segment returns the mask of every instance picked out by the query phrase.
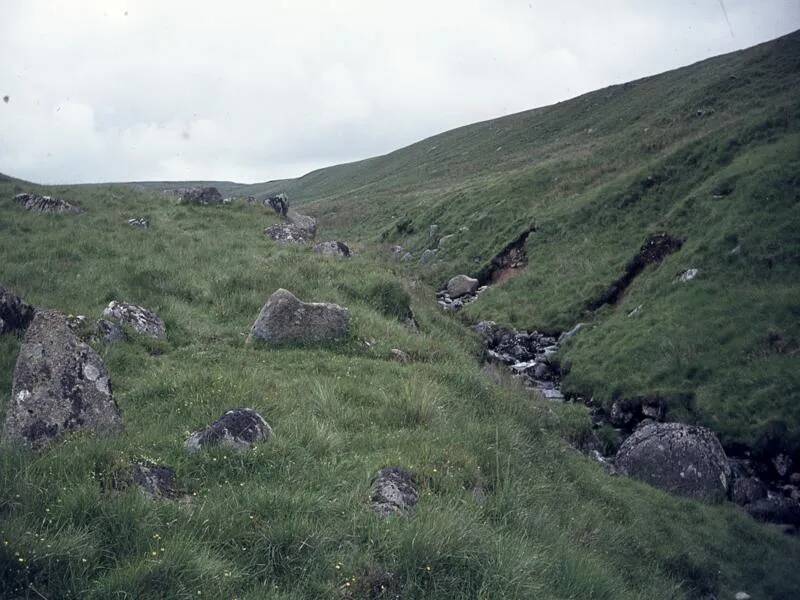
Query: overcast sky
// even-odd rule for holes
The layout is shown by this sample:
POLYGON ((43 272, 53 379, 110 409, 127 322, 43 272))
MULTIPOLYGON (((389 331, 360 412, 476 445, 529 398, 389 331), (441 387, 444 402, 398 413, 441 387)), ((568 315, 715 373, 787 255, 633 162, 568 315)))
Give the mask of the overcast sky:
POLYGON ((143 0, 0 0, 0 172, 43 183, 171 179, 210 179, 254 182, 300 175, 315 168, 381 154, 453 127, 563 100, 594 89, 656 73, 765 41, 800 28, 800 0, 540 1, 402 0, 261 1, 143 0))

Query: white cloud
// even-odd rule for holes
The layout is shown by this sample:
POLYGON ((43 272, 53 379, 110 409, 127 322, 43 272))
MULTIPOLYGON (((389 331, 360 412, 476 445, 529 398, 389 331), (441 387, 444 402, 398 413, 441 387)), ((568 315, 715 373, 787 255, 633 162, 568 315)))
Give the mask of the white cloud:
POLYGON ((228 179, 256 181, 299 175, 310 169, 382 153, 451 127, 562 100, 599 87, 644 76, 777 37, 800 26, 800 5, 794 0, 724 0, 734 34, 730 32, 718 0, 688 0, 665 3, 614 0, 601 3, 493 0, 329 1, 204 2, 185 0, 89 1, 5 0, 0 31, 0 95, 9 94, 10 102, 0 104, 0 171, 41 182, 68 182, 146 179, 228 179))

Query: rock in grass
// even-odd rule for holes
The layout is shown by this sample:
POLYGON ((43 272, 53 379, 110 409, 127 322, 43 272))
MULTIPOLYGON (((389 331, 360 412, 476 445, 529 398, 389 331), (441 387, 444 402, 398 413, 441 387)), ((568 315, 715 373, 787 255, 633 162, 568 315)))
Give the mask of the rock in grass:
POLYGON ((269 197, 266 202, 276 213, 282 217, 286 217, 289 209, 289 203, 287 195, 284 193, 279 193, 279 194, 269 197))
POLYGON ((271 344, 324 342, 344 338, 348 333, 350 316, 348 309, 332 303, 306 303, 301 301, 290 292, 284 289, 279 289, 270 296, 252 327, 248 341, 261 340, 271 344))
POLYGON ((371 504, 373 511, 383 518, 398 514, 407 514, 417 503, 419 499, 419 491, 413 474, 401 467, 387 467, 378 472, 372 483, 371 494, 371 504))
POLYGON ((317 230, 317 225, 316 221, 313 217, 297 213, 293 211, 288 211, 286 218, 289 223, 298 229, 306 233, 308 237, 313 239, 317 230))
POLYGON ((34 316, 35 309, 27 304, 18 296, 0 284, 0 334, 4 334, 14 332, 22 332, 27 328, 34 316))
POLYGON ((419 264, 426 264, 432 261, 436 256, 438 250, 426 249, 420 257, 419 264))
POLYGON ((103 312, 103 317, 110 321, 129 326, 138 333, 157 339, 166 339, 166 334, 165 325, 163 321, 157 314, 143 307, 125 302, 111 301, 103 312))
POLYGON ((223 199, 217 188, 212 186, 206 187, 195 187, 186 189, 181 191, 180 204, 193 204, 200 205, 221 204, 223 199))
POLYGON ((287 223, 278 223, 270 226, 264 229, 264 234, 281 245, 294 244, 305 244, 314 238, 308 231, 287 223))
POLYGON ((324 256, 346 258, 350 257, 351 253, 349 248, 345 243, 338 241, 328 241, 324 242, 320 242, 313 247, 314 252, 321 254, 324 256))
POLYGON ((112 344, 116 342, 125 340, 126 336, 122 327, 117 323, 104 319, 99 319, 96 323, 95 331, 97 339, 103 343, 108 344, 112 344))
POLYGON ((39 448, 71 431, 90 430, 102 433, 116 433, 122 430, 122 416, 113 398, 108 373, 100 356, 88 345, 80 341, 70 328, 64 315, 53 311, 38 311, 29 327, 21 347, 14 372, 12 394, 5 423, 4 435, 6 439, 39 448))
POLYGON ((140 229, 149 229, 149 220, 145 217, 139 217, 137 218, 132 218, 127 220, 127 223, 131 226, 140 229))
POLYGON ((706 428, 676 423, 653 423, 637 429, 622 445, 617 452, 615 464, 620 472, 672 493, 708 502, 720 502, 726 498, 731 476, 731 469, 724 451, 716 435, 706 428))
POLYGON ((172 499, 176 498, 180 495, 176 488, 176 479, 175 472, 172 468, 147 462, 149 463, 133 463, 131 470, 131 475, 132 483, 137 486, 143 495, 149 499, 172 499))
POLYGON ((790 525, 796 527, 800 527, 800 502, 788 497, 775 495, 775 496, 759 499, 747 505, 745 509, 753 518, 765 522, 790 525))
POLYGON ((462 274, 455 276, 448 281, 447 286, 447 293, 452 298, 456 298, 467 295, 475 294, 479 286, 478 280, 462 274))
POLYGON ((57 214, 78 214, 84 211, 79 207, 71 204, 62 199, 49 196, 43 196, 36 194, 22 193, 17 195, 13 198, 18 204, 22 205, 25 209, 33 212, 57 214))
POLYGON ((390 351, 391 357, 393 360, 402 364, 406 364, 411 361, 410 357, 407 353, 400 349, 392 348, 390 351))
POLYGON ((186 448, 191 454, 206 448, 218 445, 241 451, 247 450, 257 443, 269 439, 272 434, 272 429, 261 415, 253 409, 247 408, 236 408, 228 411, 208 427, 192 433, 186 442, 186 448))

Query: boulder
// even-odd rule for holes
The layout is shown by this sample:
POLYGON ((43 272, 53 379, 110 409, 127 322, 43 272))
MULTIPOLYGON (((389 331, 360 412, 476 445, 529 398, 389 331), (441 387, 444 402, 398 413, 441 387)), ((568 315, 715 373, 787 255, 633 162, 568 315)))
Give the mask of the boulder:
POLYGON ((111 301, 103 312, 103 317, 110 321, 129 326, 138 333, 157 339, 166 339, 166 334, 165 325, 162 319, 158 315, 151 311, 140 306, 123 302, 111 301))
POLYGON ((88 345, 80 341, 70 328, 64 316, 56 311, 37 311, 29 327, 20 350, 13 376, 12 393, 6 416, 4 436, 7 440, 23 443, 35 448, 40 448, 72 431, 89 430, 107 434, 118 433, 122 428, 122 416, 113 398, 107 370, 100 356, 88 345))
POLYGON ((125 340, 126 336, 122 327, 117 323, 104 319, 99 319, 96 323, 95 331, 96 333, 97 339, 106 344, 111 344, 116 342, 125 340))
POLYGON ((726 499, 731 475, 731 470, 725 453, 715 434, 706 428, 676 423, 653 423, 638 429, 624 441, 617 453, 615 463, 620 472, 672 493, 708 502, 718 502, 726 499))
POLYGON ((753 518, 764 522, 782 524, 789 524, 800 528, 800 502, 790 498, 782 496, 773 496, 754 501, 746 506, 745 509, 753 518))
POLYGON ((455 298, 473 294, 477 291, 479 284, 478 280, 465 275, 457 275, 450 279, 447 284, 447 291, 451 298, 455 298))
POLYGON ((294 244, 304 244, 314 238, 307 231, 290 224, 280 223, 269 226, 264 229, 264 234, 281 245, 294 244))
POLYGON ((284 192, 276 195, 269 197, 266 202, 276 213, 282 217, 286 217, 289 209, 289 203, 287 195, 284 192))
POLYGON ((274 344, 291 343, 322 342, 344 338, 348 333, 350 315, 348 309, 335 304, 325 303, 306 303, 301 301, 286 289, 279 289, 270 296, 253 325, 248 340, 261 340, 274 344))
POLYGON ((49 196, 43 196, 36 194, 23 193, 15 195, 14 200, 21 205, 27 210, 42 213, 67 214, 78 214, 84 211, 79 207, 71 204, 62 199, 49 196))
POLYGON ((263 417, 253 409, 247 408, 237 408, 225 412, 222 416, 209 426, 190 435, 186 442, 186 448, 191 454, 206 448, 219 445, 239 451, 249 450, 256 443, 268 440, 272 435, 272 429, 263 417))
POLYGON ((147 462, 134 463, 131 468, 131 483, 137 486, 141 493, 147 498, 152 500, 159 499, 172 499, 176 498, 180 495, 176 488, 176 479, 175 472, 172 468, 147 462))
POLYGON ((393 347, 390 351, 391 356, 393 360, 402 364, 406 364, 410 362, 410 357, 407 353, 402 350, 393 347))
POLYGON ((223 199, 217 188, 212 186, 206 187, 195 187, 181 190, 180 203, 185 204, 207 205, 214 204, 221 204, 223 199))
POLYGON ((316 220, 310 216, 300 214, 293 211, 289 211, 286 216, 287 222, 300 230, 306 232, 307 236, 311 238, 315 236, 317 228, 316 220))
POLYGON ((347 258, 351 256, 350 248, 345 243, 338 241, 326 241, 315 244, 313 248, 314 252, 321 254, 324 256, 347 258))
POLYGON ((419 260, 420 264, 426 264, 432 261, 435 257, 438 250, 426 249, 422 254, 419 260))
POLYGON ((27 304, 18 296, 0 284, 0 334, 4 334, 14 332, 22 332, 27 328, 34 316, 35 309, 27 304))
POLYGON ((750 476, 748 477, 737 477, 733 482, 731 489, 731 498, 734 503, 744 506, 752 503, 767 497, 767 489, 765 484, 760 479, 750 476))
POLYGON ((380 470, 372 481, 371 496, 371 503, 373 511, 383 518, 395 515, 407 514, 417 503, 419 499, 419 494, 414 475, 401 467, 388 467, 380 470))

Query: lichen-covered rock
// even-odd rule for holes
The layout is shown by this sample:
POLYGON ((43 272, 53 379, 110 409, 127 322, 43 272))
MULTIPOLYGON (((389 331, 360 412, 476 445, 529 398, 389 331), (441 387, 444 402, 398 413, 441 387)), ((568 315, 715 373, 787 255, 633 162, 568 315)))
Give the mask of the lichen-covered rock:
POLYGON ((157 339, 166 339, 166 331, 164 322, 158 315, 151 311, 140 306, 124 302, 111 301, 103 312, 103 316, 105 319, 129 326, 138 333, 157 339))
POLYGON ((339 339, 347 336, 350 318, 348 309, 332 303, 306 303, 301 301, 287 290, 279 289, 270 296, 253 325, 250 332, 249 341, 261 340, 272 344, 322 342, 339 339))
POLYGON ((313 236, 307 231, 287 223, 278 223, 270 226, 264 229, 264 234, 281 245, 294 244, 304 244, 312 240, 313 236))
POLYGON ((345 243, 338 241, 326 241, 315 244, 313 248, 314 252, 321 254, 325 256, 347 258, 351 255, 349 247, 345 243))
POLYGON ((180 203, 185 204, 207 205, 214 204, 221 204, 223 199, 217 188, 212 186, 205 187, 195 187, 181 190, 180 203))
POLYGON ((287 195, 284 193, 280 193, 270 197, 266 200, 265 204, 267 204, 279 215, 286 218, 289 208, 289 203, 287 195))
POLYGON ((27 304, 18 296, 0 284, 0 334, 4 334, 14 332, 22 332, 27 328, 34 316, 35 309, 27 304))
POLYGON ((49 196, 43 196, 36 194, 22 193, 17 195, 13 198, 18 204, 22 205, 25 209, 33 212, 59 214, 78 214, 84 211, 80 207, 71 204, 62 199, 49 196))
POLYGON ((767 487, 761 480, 755 477, 750 476, 746 477, 737 477, 734 481, 731 488, 731 498, 734 503, 744 506, 752 503, 767 497, 767 487))
POLYGON ((639 479, 671 493, 709 502, 719 502, 726 498, 731 476, 731 469, 724 451, 715 434, 706 428, 676 423, 653 423, 640 428, 628 437, 617 452, 615 464, 620 473, 639 479))
POLYGON ((306 232, 309 237, 312 238, 316 235, 317 227, 316 221, 313 217, 297 213, 293 211, 288 211, 286 218, 290 224, 302 231, 306 232))
POLYGON ((390 351, 391 356, 393 360, 402 364, 406 364, 411 361, 410 356, 404 351, 393 347, 390 351))
POLYGON ((100 356, 89 346, 77 338, 68 325, 65 316, 54 311, 38 311, 29 327, 20 350, 13 376, 12 395, 5 422, 4 437, 9 440, 23 443, 38 449, 72 431, 89 430, 107 434, 119 432, 122 428, 122 416, 113 398, 108 373, 100 356))
POLYGON ((463 274, 452 277, 447 284, 447 292, 451 298, 456 298, 467 295, 475 294, 479 286, 479 281, 476 279, 463 274))
POLYGON ((97 339, 106 344, 112 344, 119 341, 124 341, 126 337, 124 330, 118 323, 104 319, 99 319, 96 324, 95 332, 96 332, 97 339))
POLYGON ((131 479, 133 484, 136 485, 142 494, 149 499, 172 499, 176 498, 180 495, 176 488, 176 479, 175 472, 172 468, 160 465, 153 464, 149 463, 134 463, 131 468, 131 479))
POLYGON ((383 518, 393 515, 401 515, 405 514, 416 505, 419 499, 419 491, 413 474, 401 467, 387 467, 379 471, 373 480, 371 490, 371 502, 372 510, 383 518))
POLYGON ((261 415, 253 409, 247 408, 237 408, 226 412, 207 428, 192 433, 186 442, 186 448, 191 454, 205 448, 219 445, 241 451, 249 449, 255 444, 269 439, 272 434, 272 429, 261 415))

